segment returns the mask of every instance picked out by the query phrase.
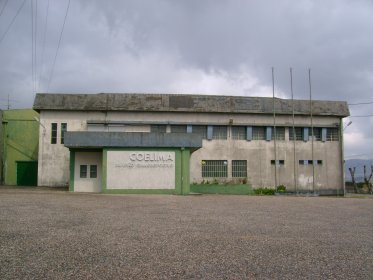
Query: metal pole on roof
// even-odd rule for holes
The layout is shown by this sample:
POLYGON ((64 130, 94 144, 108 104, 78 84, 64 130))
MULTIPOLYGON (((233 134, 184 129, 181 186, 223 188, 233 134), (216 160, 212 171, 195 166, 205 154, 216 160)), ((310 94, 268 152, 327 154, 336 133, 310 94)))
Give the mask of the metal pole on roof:
POLYGON ((312 97, 311 78, 311 70, 309 67, 308 71, 309 85, 310 103, 310 109, 311 127, 311 147, 312 165, 312 189, 315 194, 315 171, 314 152, 314 137, 313 118, 312 97))
POLYGON ((276 189, 278 184, 277 183, 277 164, 278 166, 277 159, 276 142, 277 135, 276 130, 276 121, 275 104, 275 97, 274 80, 274 67, 272 67, 272 79, 273 97, 273 113, 274 131, 273 135, 274 141, 274 151, 275 169, 275 191, 276 189))
POLYGON ((292 69, 290 66, 290 83, 291 89, 292 107, 292 123, 293 141, 293 148, 294 166, 294 186, 296 194, 297 192, 297 182, 296 165, 297 167, 296 160, 296 142, 295 123, 295 116, 294 101, 293 84, 293 80, 292 69))

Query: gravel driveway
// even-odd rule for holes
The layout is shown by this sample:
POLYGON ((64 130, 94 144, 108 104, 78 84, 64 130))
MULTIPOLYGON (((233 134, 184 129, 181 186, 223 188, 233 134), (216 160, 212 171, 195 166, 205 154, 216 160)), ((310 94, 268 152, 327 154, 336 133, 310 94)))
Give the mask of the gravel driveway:
POLYGON ((270 197, 209 195, 195 196, 147 195, 115 195, 79 194, 43 189, 10 189, 0 188, 0 279, 7 279, 373 279, 373 199, 314 197, 270 197))

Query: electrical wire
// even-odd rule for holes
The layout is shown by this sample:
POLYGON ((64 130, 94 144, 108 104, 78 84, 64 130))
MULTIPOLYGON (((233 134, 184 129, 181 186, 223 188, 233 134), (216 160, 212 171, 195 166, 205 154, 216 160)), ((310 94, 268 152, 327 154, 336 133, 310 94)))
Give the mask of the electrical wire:
POLYGON ((35 78, 35 66, 34 57, 35 59, 34 52, 34 0, 31 0, 31 32, 32 52, 31 57, 32 55, 32 60, 31 58, 32 64, 32 94, 34 94, 35 90, 35 82, 34 84, 35 78))
POLYGON ((2 42, 10 29, 12 25, 16 19, 23 7, 26 2, 26 0, 24 0, 21 5, 17 11, 15 15, 8 26, 7 26, 6 30, 2 36, 0 38, 0 43, 2 42))
POLYGON ((3 13, 3 11, 4 11, 6 6, 8 2, 8 0, 5 0, 5 2, 0 12, 0 18, 3 13))
POLYGON ((358 105, 362 105, 373 104, 373 102, 363 102, 359 103, 350 103, 347 105, 351 106, 358 105))
POLYGON ((369 117, 373 117, 373 115, 359 115, 357 116, 349 116, 349 118, 358 118, 369 117))
POLYGON ((46 15, 44 27, 43 38, 42 48, 41 59, 40 70, 38 82, 37 88, 38 92, 40 88, 40 85, 43 73, 44 61, 44 57, 46 41, 47 28, 48 22, 49 10, 49 6, 50 0, 48 0, 46 10, 46 15))
POLYGON ((56 61, 58 53, 60 46, 61 41, 63 32, 64 30, 65 25, 67 16, 68 14, 70 4, 70 0, 68 2, 68 3, 64 19, 63 24, 60 35, 58 44, 55 55, 50 75, 48 82, 47 88, 47 92, 49 92, 49 89, 50 85, 53 75, 56 61))
POLYGON ((353 155, 345 156, 345 158, 357 157, 358 156, 373 155, 373 153, 366 153, 364 154, 359 154, 353 155))

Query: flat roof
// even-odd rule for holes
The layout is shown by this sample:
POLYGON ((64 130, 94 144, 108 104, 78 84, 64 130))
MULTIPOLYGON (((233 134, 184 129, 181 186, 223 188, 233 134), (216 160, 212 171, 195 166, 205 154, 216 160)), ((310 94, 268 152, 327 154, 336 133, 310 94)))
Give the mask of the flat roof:
MULTIPOLYGON (((231 96, 209 95, 164 94, 113 93, 85 94, 63 94, 37 93, 34 102, 33 109, 39 112, 43 110, 74 111, 113 111, 152 112, 181 112, 222 113, 234 113, 273 114, 273 98, 265 97, 231 96)), ((315 115, 346 117, 350 115, 347 102, 343 101, 332 101, 312 100, 312 114, 315 115)), ((294 105, 294 113, 297 115, 310 115, 310 100, 296 100, 275 98, 275 110, 276 114, 292 114, 294 105)))

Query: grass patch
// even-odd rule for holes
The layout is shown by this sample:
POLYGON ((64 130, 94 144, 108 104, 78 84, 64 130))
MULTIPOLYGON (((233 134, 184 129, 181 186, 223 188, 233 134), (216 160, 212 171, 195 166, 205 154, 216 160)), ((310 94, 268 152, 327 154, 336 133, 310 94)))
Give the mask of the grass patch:
POLYGON ((246 184, 193 184, 189 187, 191 192, 209 194, 226 194, 241 195, 245 195, 254 194, 254 192, 251 186, 246 184))

